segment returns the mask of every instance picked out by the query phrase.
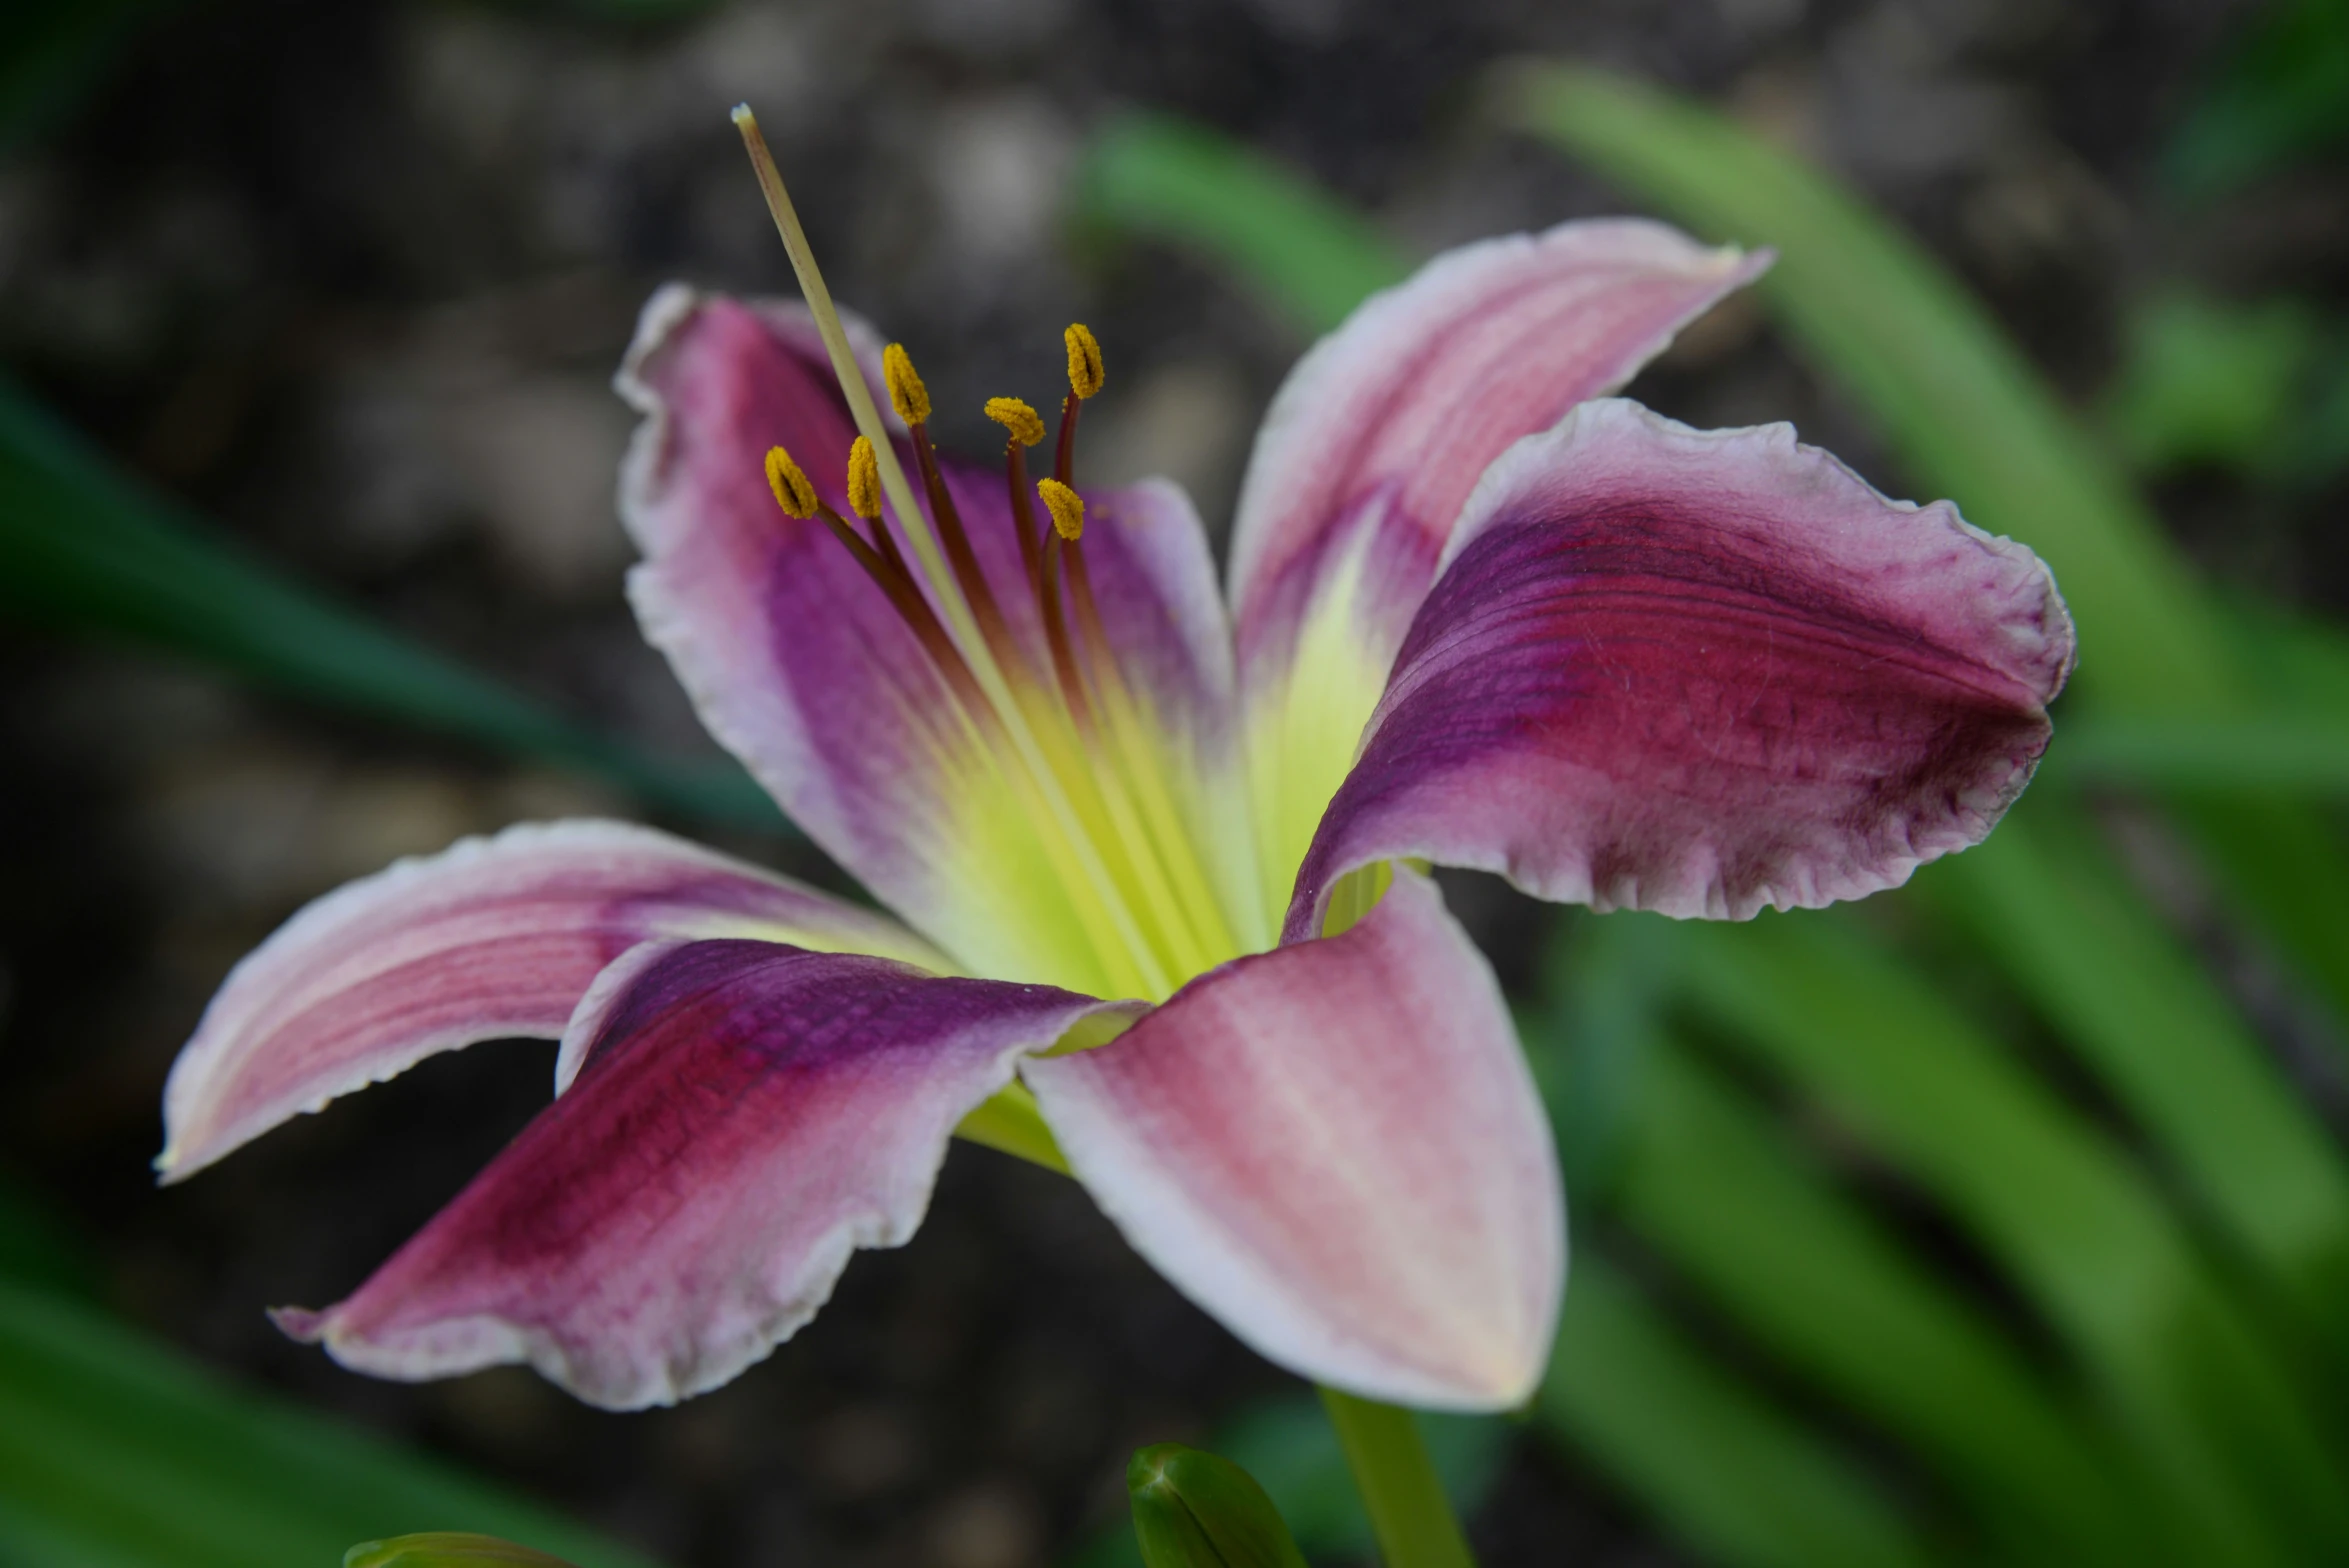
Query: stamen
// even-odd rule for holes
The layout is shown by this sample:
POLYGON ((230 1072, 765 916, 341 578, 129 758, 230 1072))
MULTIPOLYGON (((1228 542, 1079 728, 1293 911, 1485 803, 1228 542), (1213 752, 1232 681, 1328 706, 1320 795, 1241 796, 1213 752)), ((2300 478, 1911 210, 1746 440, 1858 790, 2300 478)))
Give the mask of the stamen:
POLYGON ((901 344, 891 343, 884 349, 883 364, 884 379, 894 410, 908 426, 925 423, 931 415, 931 403, 924 384, 910 361, 910 356, 901 344))
POLYGON ((1073 542, 1081 539, 1084 522, 1084 502, 1075 490, 1062 481, 1047 478, 1038 483, 1037 490, 1051 517, 1056 532, 1060 538, 1073 542))
POLYGON ((1043 591, 1042 558, 1032 494, 1027 477, 1024 448, 1041 443, 1045 433, 1042 421, 1031 406, 1019 399, 1001 397, 990 399, 985 406, 986 416, 1005 426, 1007 433, 1006 456, 1007 488, 1017 539, 1032 595, 1041 603, 1043 591))
POLYGON ((1101 350, 1097 340, 1088 327, 1080 323, 1073 323, 1064 330, 1064 343, 1067 353, 1068 375, 1072 392, 1078 399, 1088 399, 1100 392, 1104 379, 1104 365, 1101 350))
MULTIPOLYGON (((865 512, 884 548, 877 549, 817 494, 804 472, 779 445, 768 451, 764 466, 779 507, 795 521, 817 516, 891 603, 976 724, 988 721, 993 716, 973 675, 914 586, 901 560, 888 546, 888 534, 877 518, 865 512)), ((851 451, 851 497, 863 491, 865 500, 877 505, 877 478, 873 477, 870 447, 860 436, 851 451)))
POLYGON ((1023 400, 1009 397, 996 397, 988 400, 983 409, 987 418, 1005 427, 1010 441, 1021 447, 1032 447, 1042 443, 1046 435, 1044 424, 1034 408, 1023 400))
POLYGON ((861 434, 852 444, 847 473, 848 498, 851 508, 858 516, 876 524, 876 532, 881 518, 882 500, 877 457, 874 444, 861 434))
POLYGON ((817 494, 804 472, 780 445, 770 449, 765 460, 766 475, 779 507, 792 519, 806 519, 814 514, 818 501, 817 494))
POLYGON ((953 572, 991 655, 1006 669, 1023 662, 945 482, 925 424, 931 411, 930 399, 902 344, 889 344, 884 353, 884 377, 895 409, 907 424, 929 501, 931 516, 953 572))
POLYGON ((1104 363, 1098 343, 1091 331, 1081 323, 1072 323, 1064 332, 1071 391, 1063 400, 1053 476, 1063 485, 1073 485, 1073 451, 1080 404, 1099 392, 1105 379, 1104 363))

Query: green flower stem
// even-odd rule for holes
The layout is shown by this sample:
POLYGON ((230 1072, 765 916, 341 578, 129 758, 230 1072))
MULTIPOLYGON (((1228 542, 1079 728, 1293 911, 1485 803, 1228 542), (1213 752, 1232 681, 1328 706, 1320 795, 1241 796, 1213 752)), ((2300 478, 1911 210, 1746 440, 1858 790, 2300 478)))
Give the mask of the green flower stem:
POLYGON ((1474 1559, 1436 1471, 1414 1416, 1406 1409, 1365 1400, 1323 1386, 1320 1395, 1338 1435, 1377 1536, 1385 1568, 1475 1568, 1474 1559))

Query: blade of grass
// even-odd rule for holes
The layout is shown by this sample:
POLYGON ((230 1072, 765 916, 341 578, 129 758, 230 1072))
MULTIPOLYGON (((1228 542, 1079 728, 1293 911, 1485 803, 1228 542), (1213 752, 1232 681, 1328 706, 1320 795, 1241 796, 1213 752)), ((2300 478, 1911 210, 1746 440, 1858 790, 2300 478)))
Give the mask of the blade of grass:
POLYGON ((2219 1285, 2126 1156, 1978 1030, 1929 983, 1833 917, 1765 917, 1747 926, 1690 925, 1689 998, 1709 1023, 1800 1086, 1934 1197, 2003 1267, 2081 1359, 2146 1446, 2149 1461, 2236 1562, 2291 1560, 2284 1542, 2349 1544, 2349 1504, 2335 1484, 2337 1459, 2290 1373, 2219 1285))
POLYGON ((1981 944, 2159 1142, 2232 1240, 2301 1302, 2317 1325, 2349 1324, 2349 1172, 2327 1134, 2270 1061, 2261 1043, 2193 955, 2163 926, 2100 845, 2094 825, 2060 794, 2035 796, 1986 843, 1921 874, 1917 889, 1981 944))
POLYGON ((1731 1568, 1922 1568, 1934 1560, 1911 1523, 1853 1463, 1694 1346, 1621 1274, 1586 1248, 1578 1254, 1557 1348, 1533 1411, 1542 1430, 1600 1467, 1655 1511, 1660 1521, 1704 1560, 1731 1568))
POLYGON ((438 655, 409 643, 327 603, 211 536, 181 509, 138 484, 15 390, 0 382, 0 612, 52 630, 107 636, 190 657, 289 695, 454 736, 483 747, 596 773, 654 805, 707 819, 776 829, 782 821, 762 792, 737 767, 686 768, 638 755, 438 655))
POLYGON ((2139 1478, 2118 1466, 2075 1412, 2064 1408, 2017 1351, 1955 1292, 1912 1260, 1905 1248, 1841 1194, 1749 1098, 1680 1047, 1665 1047, 1650 1057, 1619 1205, 1624 1223, 1686 1271, 1749 1332, 1878 1425, 1913 1445, 1973 1505, 2006 1562, 2146 1564, 2176 1560, 2177 1537, 2157 1522, 2139 1478))
POLYGON ((1164 115, 1130 114, 1112 122, 1091 147, 1075 187, 1075 210, 1081 222, 1157 237, 1237 273, 1286 318, 1316 333, 1334 327, 1365 295, 1404 278, 1410 264, 1356 212, 1309 181, 1209 130, 1164 115))
POLYGON ((45 1564, 98 1563, 140 1568, 319 1568, 356 1542, 423 1528, 479 1530, 523 1541, 590 1568, 649 1568, 649 1559, 555 1515, 332 1423, 232 1389, 185 1360, 82 1308, 14 1285, 0 1284, 0 1560, 45 1564))
POLYGON ((2064 726, 2060 745, 2052 749, 2041 787, 2121 786, 2162 791, 2228 792, 2248 788, 2272 793, 2349 798, 2349 726, 2328 725, 2324 714, 2312 713, 2259 713, 2220 719, 2083 715, 2064 726))
MULTIPOLYGON (((1831 178, 1695 103, 1603 71, 1553 62, 1519 62, 1494 76, 1489 99, 1503 120, 1547 141, 1709 236, 1776 247, 1780 260, 1759 286, 1792 336, 1882 424, 1917 481, 1956 500, 1974 524, 2027 542, 2053 565, 2078 620, 2084 657, 2078 682, 2100 709, 2116 714, 2228 718, 2256 699, 2213 607, 2132 488, 1990 317, 1935 260, 1831 178)), ((2292 800, 2184 796, 2177 803, 2235 898, 2349 1018, 2349 858, 2325 821, 2292 800)))

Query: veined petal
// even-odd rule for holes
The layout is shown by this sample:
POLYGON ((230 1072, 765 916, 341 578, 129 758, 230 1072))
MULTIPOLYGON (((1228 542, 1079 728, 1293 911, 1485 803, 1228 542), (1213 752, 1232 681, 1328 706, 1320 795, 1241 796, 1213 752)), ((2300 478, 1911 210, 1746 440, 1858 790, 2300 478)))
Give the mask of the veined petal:
POLYGON ((1142 1256, 1246 1343, 1289 1370, 1366 1396, 1443 1409, 1506 1409, 1531 1393, 1548 1355, 1565 1276, 1564 1204, 1551 1136, 1493 975, 1426 878, 1400 870, 1384 901, 1347 933, 1239 960, 1201 978, 1107 1046, 1021 1065, 1075 1173, 1142 1256))
POLYGON ((932 977, 888 960, 815 954, 759 942, 720 940, 643 946, 614 965, 582 1002, 564 1041, 563 1061, 581 1064, 569 1086, 461 1193, 348 1299, 321 1312, 282 1309, 279 1324, 358 1371, 417 1380, 522 1360, 590 1404, 620 1409, 672 1402, 727 1382, 814 1316, 855 1249, 902 1245, 918 1225, 957 1120, 1011 1079, 1015 1057, 1046 1046, 1102 1003, 1043 987, 932 977))
POLYGON ((1898 885, 1920 863, 1979 842, 2025 786, 2049 738, 2046 710, 2073 663, 2073 626, 2047 569, 2027 548, 1967 526, 1951 505, 1890 502, 1825 452, 1797 444, 1790 426, 1699 433, 1620 399, 1584 404, 1554 431, 1522 442, 1495 465, 1469 504, 1442 577, 1417 616, 1361 750, 1301 869, 1286 928, 1294 935, 1318 929, 1331 887, 1353 867, 1400 855, 1495 871, 1537 896, 1688 917, 1745 919, 1763 906, 1814 906, 1898 885))
POLYGON ((320 1110, 332 1098, 396 1075, 426 1056, 486 1039, 520 1035, 558 1036, 597 973, 626 949, 658 937, 739 935, 945 966, 933 949, 892 921, 659 831, 617 822, 575 820, 517 827, 394 866, 328 894, 301 910, 230 973, 175 1063, 164 1094, 167 1147, 156 1163, 166 1180, 180 1180, 299 1112, 320 1110))
MULTIPOLYGON (((618 385, 647 416, 623 475, 622 510, 645 555, 629 586, 647 637, 668 655, 706 723, 823 848, 891 907, 974 971, 1042 980, 1100 994, 1134 989, 1103 957, 1101 919, 1056 835, 1083 832, 960 719, 948 689, 887 600, 822 526, 781 516, 761 467, 768 447, 781 444, 837 506, 854 431, 805 312, 668 290, 650 303, 618 385)), ((1085 544, 1115 659, 1135 694, 1165 777, 1189 793, 1174 814, 1204 822, 1212 779, 1235 800, 1228 643, 1202 535, 1186 501, 1167 486, 1092 493, 1085 544)), ((1011 675, 1032 685, 1051 677, 1002 471, 950 460, 942 467, 982 569, 1023 653, 1011 675)))
POLYGON ((1769 255, 1705 248, 1660 223, 1616 220, 1565 223, 1544 233, 1484 241, 1441 255, 1404 284, 1373 297, 1297 365, 1273 403, 1250 464, 1234 528, 1232 590, 1253 797, 1264 842, 1264 897, 1281 907, 1318 818, 1344 774, 1411 617, 1428 588, 1458 512, 1487 465, 1515 440, 1550 427, 1574 404, 1621 386, 1686 323, 1767 267, 1769 255))

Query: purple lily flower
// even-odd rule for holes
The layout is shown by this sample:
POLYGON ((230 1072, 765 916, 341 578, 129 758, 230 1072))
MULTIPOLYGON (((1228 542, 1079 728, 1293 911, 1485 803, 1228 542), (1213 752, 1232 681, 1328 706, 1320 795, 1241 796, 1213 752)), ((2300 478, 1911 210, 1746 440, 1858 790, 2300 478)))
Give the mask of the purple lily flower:
POLYGON ((990 405, 1010 434, 1000 469, 936 455, 911 364, 851 322, 855 351, 893 394, 895 458, 921 475, 928 518, 884 524, 875 473, 807 311, 666 289, 650 302, 618 387, 647 416, 622 477, 634 606, 717 736, 897 921, 644 828, 592 821, 524 827, 391 868, 307 907, 230 975, 171 1074, 163 1175, 181 1179, 291 1116, 472 1040, 558 1036, 557 1098, 454 1201, 342 1303, 278 1318, 355 1369, 415 1379, 524 1360, 590 1403, 623 1408, 675 1400, 731 1379, 817 1312, 854 1249, 902 1244, 918 1224, 953 1133, 1061 1158, 1145 1258, 1249 1345, 1301 1374, 1371 1398, 1463 1410, 1525 1399, 1546 1363, 1566 1273, 1564 1204, 1552 1142, 1495 979, 1423 871, 1430 862, 1492 870, 1539 897, 1716 919, 1862 896, 1984 836, 2031 776, 2074 651, 2071 624, 2046 568, 2025 548, 1967 527, 1951 506, 1892 502, 1783 427, 1699 433, 1607 396, 1696 316, 1768 264, 1649 223, 1611 220, 1466 246, 1366 304, 1294 370, 1260 433, 1237 516, 1227 613, 1191 503, 1172 485, 1069 489, 1077 411, 1102 374, 1090 333, 1070 329, 1072 388, 1040 515, 1024 464, 1044 425, 1024 403, 990 405))

